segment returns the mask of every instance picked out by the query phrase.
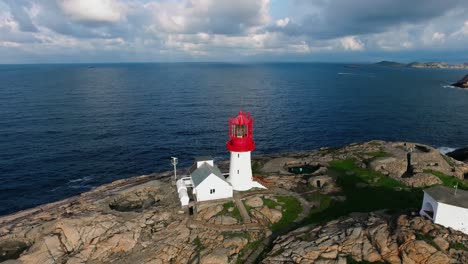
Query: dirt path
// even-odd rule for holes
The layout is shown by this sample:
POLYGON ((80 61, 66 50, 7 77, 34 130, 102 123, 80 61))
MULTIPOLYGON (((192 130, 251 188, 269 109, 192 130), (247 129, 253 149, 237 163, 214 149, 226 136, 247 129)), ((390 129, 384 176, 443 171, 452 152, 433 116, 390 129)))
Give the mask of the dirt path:
POLYGON ((239 193, 235 192, 234 195, 234 200, 242 218, 244 224, 248 224, 251 223, 251 220, 249 215, 243 203, 240 199, 241 199, 239 193))

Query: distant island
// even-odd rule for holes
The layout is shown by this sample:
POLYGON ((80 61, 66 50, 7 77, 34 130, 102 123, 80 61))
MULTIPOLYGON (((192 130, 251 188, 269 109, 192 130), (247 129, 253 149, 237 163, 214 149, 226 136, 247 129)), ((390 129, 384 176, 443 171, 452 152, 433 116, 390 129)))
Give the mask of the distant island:
POLYGON ((375 65, 388 67, 401 67, 422 68, 427 68, 446 69, 468 69, 468 62, 456 64, 451 64, 444 62, 414 62, 407 64, 391 61, 381 61, 377 63, 375 63, 375 65))

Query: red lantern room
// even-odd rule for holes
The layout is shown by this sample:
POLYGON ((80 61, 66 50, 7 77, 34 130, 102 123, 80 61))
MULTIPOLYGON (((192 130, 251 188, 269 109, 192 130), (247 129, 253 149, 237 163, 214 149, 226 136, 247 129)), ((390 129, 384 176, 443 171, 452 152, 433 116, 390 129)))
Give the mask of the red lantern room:
POLYGON ((253 151, 255 147, 255 143, 253 140, 253 119, 248 112, 244 113, 245 112, 240 111, 237 117, 229 118, 229 128, 228 126, 229 133, 229 139, 226 144, 227 149, 232 152, 248 152, 253 151))

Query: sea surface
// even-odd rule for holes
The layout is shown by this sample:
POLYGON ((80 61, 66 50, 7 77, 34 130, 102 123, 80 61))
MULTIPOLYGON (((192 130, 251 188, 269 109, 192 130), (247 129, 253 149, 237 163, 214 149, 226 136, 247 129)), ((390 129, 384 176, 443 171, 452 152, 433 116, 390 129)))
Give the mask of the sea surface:
POLYGON ((388 68, 362 64, 235 64, 213 63, 173 63, 169 64, 18 65, 0 65, 0 215, 6 214, 72 196, 117 179, 172 169, 169 156, 179 157, 179 167, 189 166, 194 156, 210 155, 220 160, 229 158, 225 147, 228 117, 236 115, 239 110, 250 111, 254 119, 254 137, 257 147, 252 156, 285 151, 310 150, 325 146, 336 146, 375 139, 419 142, 446 149, 468 145, 468 91, 447 86, 465 75, 467 70, 388 68))

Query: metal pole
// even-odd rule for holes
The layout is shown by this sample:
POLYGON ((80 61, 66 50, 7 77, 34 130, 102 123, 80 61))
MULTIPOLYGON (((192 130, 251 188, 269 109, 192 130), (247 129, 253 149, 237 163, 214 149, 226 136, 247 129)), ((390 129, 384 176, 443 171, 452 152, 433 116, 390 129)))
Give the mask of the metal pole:
POLYGON ((176 168, 177 162, 178 164, 178 159, 176 157, 172 157, 171 156, 172 160, 171 162, 174 167, 174 178, 175 182, 177 179, 176 168))

